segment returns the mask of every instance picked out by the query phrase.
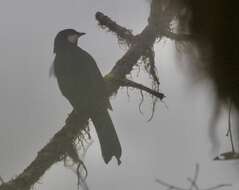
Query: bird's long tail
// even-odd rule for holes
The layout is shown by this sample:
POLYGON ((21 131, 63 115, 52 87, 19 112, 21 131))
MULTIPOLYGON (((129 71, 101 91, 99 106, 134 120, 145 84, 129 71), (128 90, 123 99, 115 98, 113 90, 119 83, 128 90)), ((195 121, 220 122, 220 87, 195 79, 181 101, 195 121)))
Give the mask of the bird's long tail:
POLYGON ((119 164, 121 163, 120 159, 121 155, 122 152, 120 143, 114 126, 110 116, 107 109, 105 109, 92 115, 91 118, 94 124, 99 140, 101 148, 102 155, 104 160, 106 164, 111 160, 113 156, 115 156, 119 164))

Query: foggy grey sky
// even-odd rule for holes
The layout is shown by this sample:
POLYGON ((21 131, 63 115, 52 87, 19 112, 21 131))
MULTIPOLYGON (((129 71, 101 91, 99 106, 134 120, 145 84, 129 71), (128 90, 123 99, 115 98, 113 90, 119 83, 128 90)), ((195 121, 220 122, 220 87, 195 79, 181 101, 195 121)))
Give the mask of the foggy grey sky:
MULTIPOLYGON (((98 27, 94 16, 97 11, 101 11, 123 25, 131 29, 136 33, 141 31, 147 22, 149 3, 145 0, 123 0, 119 1, 105 0, 23 0, 19 1, 11 0, 0 0, 0 23, 1 27, 0 38, 0 120, 0 174, 6 181, 20 173, 35 157, 37 153, 63 125, 67 115, 71 110, 70 106, 60 93, 54 78, 49 78, 49 69, 53 60, 53 39, 58 31, 65 28, 71 28, 88 33, 78 42, 81 47, 91 53, 103 73, 107 73, 124 52, 117 43, 116 37, 98 27)), ((156 46, 156 55, 161 85, 160 89, 166 94, 167 109, 162 103, 158 103, 154 120, 146 123, 147 118, 150 114, 150 99, 142 105, 146 116, 141 116, 138 110, 139 94, 136 90, 130 92, 131 96, 129 100, 125 89, 121 89, 117 95, 111 99, 114 110, 111 114, 121 140, 123 152, 122 159, 122 165, 118 167, 115 160, 108 165, 104 164, 96 138, 85 159, 89 174, 87 181, 91 190, 126 189, 135 189, 139 190, 148 189, 162 189, 154 180, 158 178, 177 185, 186 185, 186 178, 193 175, 195 164, 199 163, 201 168, 199 181, 203 188, 209 186, 221 183, 233 183, 237 188, 238 168, 235 162, 216 162, 212 161, 213 156, 209 154, 210 150, 210 143, 207 132, 208 120, 213 109, 212 104, 213 100, 210 94, 210 87, 205 83, 198 85, 194 88, 185 81, 188 79, 175 63, 176 58, 172 42, 164 40, 156 46)), ((76 178, 72 171, 63 167, 63 163, 58 163, 49 170, 35 187, 40 190, 45 189, 76 190, 76 178)), ((220 127, 222 136, 226 131, 226 121, 221 120, 220 127)), ((137 80, 149 83, 145 75, 137 80)), ((223 151, 229 146, 225 143, 221 146, 223 151)))

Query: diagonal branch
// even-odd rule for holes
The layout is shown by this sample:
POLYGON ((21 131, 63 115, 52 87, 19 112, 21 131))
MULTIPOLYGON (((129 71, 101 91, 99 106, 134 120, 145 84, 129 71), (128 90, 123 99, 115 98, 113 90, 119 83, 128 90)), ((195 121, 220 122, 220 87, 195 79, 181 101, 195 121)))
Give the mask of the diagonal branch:
MULTIPOLYGON (((62 160, 65 155, 74 142, 77 137, 86 130, 86 126, 89 116, 85 113, 81 113, 80 117, 74 116, 74 112, 72 112, 66 121, 67 121, 63 128, 58 132, 55 135, 50 141, 50 142, 43 147, 38 153, 36 158, 32 162, 22 173, 15 178, 5 183, 0 186, 0 190, 29 190, 39 179, 51 166, 57 162, 62 160)), ((129 74, 134 66, 145 51, 145 49, 152 47, 158 35, 153 25, 149 23, 142 32, 142 33, 137 36, 137 40, 130 48, 121 59, 117 61, 111 72, 105 77, 105 81, 109 92, 109 96, 117 92, 120 86, 119 84, 117 85, 109 79, 112 77, 114 78, 125 79, 127 74, 129 74)), ((107 19, 102 16, 98 16, 97 20, 102 22, 107 19)), ((106 26, 110 25, 110 23, 105 23, 106 26)), ((121 33, 117 30, 118 26, 116 29, 117 33, 121 33)), ((127 38, 127 35, 123 37, 127 38)), ((153 2, 156 1, 158 0, 153 0, 153 2)))
MULTIPOLYGON (((141 47, 137 46, 133 49, 140 48, 144 51, 140 53, 140 57, 143 62, 144 62, 147 73, 152 76, 153 82, 157 87, 159 84, 159 80, 157 76, 156 71, 154 59, 154 51, 152 47, 153 43, 149 45, 145 44, 145 40, 149 40, 144 37, 143 42, 139 42, 139 40, 142 40, 142 36, 150 35, 148 34, 142 35, 142 33, 139 35, 133 36, 130 30, 127 29, 122 27, 108 17, 103 14, 104 13, 97 12, 96 15, 96 19, 98 20, 99 24, 102 28, 107 28, 118 36, 118 38, 123 39, 124 39, 129 47, 134 45, 137 43, 141 47)), ((151 32, 153 31, 155 35, 156 33, 156 28, 152 27, 154 26, 153 23, 149 24, 152 28, 151 28, 151 32)), ((147 26, 144 31, 147 31, 147 26)), ((136 57, 137 61, 140 58, 136 57)), ((133 56, 130 58, 133 59, 133 56)), ((157 32, 158 34, 159 36, 159 32, 157 32)), ((129 55, 128 57, 125 59, 128 59, 129 55)))

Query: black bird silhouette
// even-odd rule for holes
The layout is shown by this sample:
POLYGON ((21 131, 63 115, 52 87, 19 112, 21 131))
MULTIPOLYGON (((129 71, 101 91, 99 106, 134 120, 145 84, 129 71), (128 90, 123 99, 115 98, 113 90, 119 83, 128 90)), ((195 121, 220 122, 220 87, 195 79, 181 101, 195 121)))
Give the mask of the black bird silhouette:
POLYGON ((79 114, 83 112, 88 114, 94 125, 100 142, 102 155, 105 163, 109 162, 114 155, 120 165, 120 160, 121 154, 121 146, 112 121, 107 109, 111 109, 111 105, 108 98, 105 82, 98 68, 94 59, 84 50, 77 46, 78 38, 86 33, 77 32, 73 29, 66 29, 59 32, 55 38, 54 45, 55 60, 53 64, 54 68, 54 72, 58 82, 59 87, 64 97, 66 97, 73 107, 75 112, 79 114))

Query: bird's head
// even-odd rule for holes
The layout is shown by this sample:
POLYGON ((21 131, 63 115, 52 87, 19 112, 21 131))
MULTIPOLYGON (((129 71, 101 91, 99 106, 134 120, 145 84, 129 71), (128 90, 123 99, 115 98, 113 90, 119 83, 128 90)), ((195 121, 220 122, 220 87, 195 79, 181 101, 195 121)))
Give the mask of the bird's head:
POLYGON ((54 53, 58 52, 59 51, 63 50, 70 44, 77 45, 78 39, 80 37, 83 35, 85 35, 85 33, 81 32, 77 32, 76 30, 72 29, 65 29, 61 31, 56 35, 54 42, 54 53))

